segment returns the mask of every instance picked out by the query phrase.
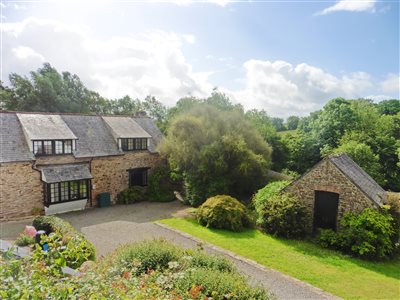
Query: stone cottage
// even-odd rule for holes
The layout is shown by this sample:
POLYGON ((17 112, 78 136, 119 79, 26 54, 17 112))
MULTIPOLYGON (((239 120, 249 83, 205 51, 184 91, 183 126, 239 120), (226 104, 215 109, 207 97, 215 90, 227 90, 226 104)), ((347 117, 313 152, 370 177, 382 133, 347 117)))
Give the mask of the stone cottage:
POLYGON ((366 208, 379 208, 383 203, 385 192, 371 177, 346 154, 340 154, 327 157, 318 163, 309 171, 286 187, 284 191, 288 192, 295 196, 304 203, 313 217, 313 228, 330 228, 334 230, 338 227, 345 212, 359 212, 366 208))
POLYGON ((1 111, 0 116, 0 220, 9 220, 30 215, 34 212, 43 210, 47 215, 96 206, 98 193, 110 193, 111 202, 115 203, 117 194, 130 186, 137 185, 146 186, 148 173, 152 168, 165 162, 156 151, 156 147, 163 136, 153 121, 149 117, 113 116, 102 116, 74 114, 7 112, 1 111))

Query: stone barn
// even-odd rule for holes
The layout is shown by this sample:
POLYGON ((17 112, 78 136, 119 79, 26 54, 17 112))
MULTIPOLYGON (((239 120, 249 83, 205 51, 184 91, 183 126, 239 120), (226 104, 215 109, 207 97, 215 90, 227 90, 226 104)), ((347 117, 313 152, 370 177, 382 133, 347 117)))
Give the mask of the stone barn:
POLYGON ((309 171, 286 187, 284 191, 288 192, 295 196, 304 203, 313 217, 313 228, 329 228, 336 231, 345 212, 359 212, 366 208, 378 208, 382 205, 386 193, 384 189, 377 184, 371 177, 346 154, 340 154, 327 157, 318 163, 309 171))

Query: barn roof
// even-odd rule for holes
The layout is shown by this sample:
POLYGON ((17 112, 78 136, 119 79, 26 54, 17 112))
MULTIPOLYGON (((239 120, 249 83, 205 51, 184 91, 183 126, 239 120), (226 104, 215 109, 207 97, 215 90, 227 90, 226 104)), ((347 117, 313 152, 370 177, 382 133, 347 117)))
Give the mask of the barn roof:
POLYGON ((343 153, 344 154, 333 155, 327 158, 348 178, 367 196, 379 206, 383 204, 383 197, 386 191, 369 175, 357 164, 347 155, 343 153))
POLYGON ((135 122, 132 117, 118 116, 104 116, 103 119, 108 124, 111 129, 115 138, 151 138, 151 135, 145 131, 142 127, 135 122))

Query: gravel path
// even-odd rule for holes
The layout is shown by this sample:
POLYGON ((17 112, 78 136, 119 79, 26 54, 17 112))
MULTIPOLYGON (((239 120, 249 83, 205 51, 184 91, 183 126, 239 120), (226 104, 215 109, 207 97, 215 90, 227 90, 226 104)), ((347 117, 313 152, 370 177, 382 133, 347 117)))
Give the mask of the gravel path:
MULTIPOLYGON (((204 242, 187 234, 178 231, 161 224, 153 223, 157 220, 184 214, 185 207, 177 201, 172 203, 150 203, 146 202, 125 206, 116 206, 100 209, 95 209, 78 212, 73 212, 60 215, 64 219, 68 220, 72 225, 83 233, 96 246, 98 257, 112 251, 121 244, 137 242, 147 239, 154 239, 163 238, 175 244, 185 248, 195 248, 201 246, 206 252, 222 254, 235 263, 240 271, 249 277, 249 283, 262 285, 278 299, 339 299, 339 298, 301 281, 271 269, 266 268, 254 262, 238 256, 233 253, 204 242)), ((14 239, 23 229, 25 225, 31 224, 31 220, 1 224, 1 239, 14 239)))

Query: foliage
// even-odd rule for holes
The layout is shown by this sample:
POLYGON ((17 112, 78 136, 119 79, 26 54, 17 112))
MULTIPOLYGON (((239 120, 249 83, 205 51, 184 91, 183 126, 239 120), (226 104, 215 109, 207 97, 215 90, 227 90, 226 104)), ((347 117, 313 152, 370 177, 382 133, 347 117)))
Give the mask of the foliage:
POLYGON ((321 245, 334 248, 353 255, 369 259, 381 259, 392 255, 395 253, 398 241, 392 237, 398 236, 395 229, 392 216, 385 210, 381 212, 374 209, 366 208, 360 213, 346 213, 341 221, 341 226, 338 232, 328 231, 323 231, 319 239, 321 245))
POLYGON ((268 116, 267 112, 263 110, 252 109, 245 113, 245 117, 257 130, 265 141, 271 146, 273 150, 271 158, 272 160, 272 164, 271 168, 274 170, 279 171, 286 166, 287 154, 288 151, 285 144, 281 141, 281 137, 277 133, 276 129, 272 122, 272 118, 268 116))
POLYGON ((260 215, 259 218, 261 227, 267 232, 279 236, 289 238, 298 238, 303 237, 310 233, 311 229, 311 218, 308 211, 302 203, 293 196, 287 193, 278 193, 280 194, 274 195, 267 200, 264 205, 264 209, 260 211, 260 215))
POLYGON ((39 216, 34 219, 32 225, 38 230, 45 230, 48 236, 51 232, 56 234, 51 237, 46 237, 46 241, 62 247, 66 251, 64 257, 67 266, 74 268, 78 267, 86 260, 95 260, 95 248, 84 236, 71 226, 71 224, 64 220, 55 216, 39 216))
POLYGON ((383 115, 395 115, 400 112, 400 101, 398 100, 393 99, 389 100, 385 100, 381 101, 377 104, 378 111, 383 115))
MULTIPOLYGON (((267 299, 267 294, 263 289, 250 287, 244 280, 242 276, 237 273, 230 273, 213 270, 211 273, 209 269, 197 268, 188 270, 183 276, 177 278, 175 285, 177 289, 183 293, 186 291, 190 291, 192 295, 201 295, 207 299, 207 297, 212 297, 212 299, 267 299), (193 285, 197 287, 197 289, 193 289, 193 285)), ((194 299, 198 299, 198 297, 193 297, 194 299)))
POLYGON ((288 130, 293 130, 297 129, 298 125, 299 125, 300 119, 298 116, 289 116, 286 121, 286 126, 288 130))
POLYGON ((286 166, 289 170, 294 171, 301 174, 308 170, 312 166, 320 160, 319 148, 317 140, 314 139, 312 135, 296 130, 282 135, 282 140, 288 152, 286 162, 286 166))
POLYGON ((256 220, 256 224, 259 225, 263 223, 263 218, 262 220, 263 212, 270 198, 279 194, 283 188, 284 188, 291 182, 282 180, 280 181, 275 181, 267 184, 266 186, 259 190, 257 192, 252 198, 252 204, 255 210, 257 218, 256 220))
POLYGON ((310 284, 345 299, 393 299, 398 298, 398 290, 393 287, 398 285, 400 278, 400 256, 390 260, 377 262, 368 260, 362 260, 330 249, 326 249, 309 240, 295 240, 276 237, 264 233, 258 230, 252 229, 237 233, 224 230, 207 228, 200 225, 195 220, 176 218, 170 218, 160 222, 181 231, 190 234, 207 242, 252 260, 268 268, 276 270, 310 284))
POLYGON ((249 195, 265 181, 270 161, 271 149, 264 141, 257 131, 246 121, 242 113, 236 110, 232 111, 221 111, 211 106, 204 104, 199 104, 185 113, 175 118, 169 127, 167 136, 160 147, 161 153, 168 158, 172 169, 181 173, 185 181, 186 195, 188 202, 194 206, 200 205, 204 200, 211 196, 229 191, 236 196, 249 195))
POLYGON ((149 176, 147 194, 148 192, 148 197, 150 201, 161 202, 167 202, 172 201, 176 199, 174 192, 175 185, 171 178, 169 168, 166 166, 162 166, 155 168, 149 176))
POLYGON ((233 231, 242 231, 245 227, 249 227, 251 222, 246 210, 246 207, 236 199, 226 195, 217 195, 206 200, 198 209, 196 213, 196 216, 199 223, 200 224, 207 227, 227 229, 233 231))
MULTIPOLYGON (((89 267, 79 276, 69 278, 59 271, 62 263, 58 252, 52 253, 47 253, 37 248, 33 257, 20 260, 9 259, 5 260, 0 258, 0 280, 2 284, 0 291, 1 298, 14 299, 157 299, 180 299, 184 300, 193 299, 204 299, 211 296, 215 299, 225 299, 228 294, 230 299, 268 299, 267 293, 263 290, 249 286, 244 279, 224 257, 209 256, 202 252, 181 249, 163 241, 148 241, 143 244, 137 244, 122 246, 113 253, 89 267), (196 257, 200 255, 203 265, 196 265, 191 261, 199 261, 196 257), (214 280, 204 278, 203 282, 197 281, 207 274, 214 280), (215 278, 219 278, 220 286, 215 285, 215 278), (145 251, 150 251, 150 260, 146 255, 145 251)), ((59 243, 60 239, 56 238, 50 243, 59 243)))
POLYGON ((147 189, 146 187, 138 186, 132 186, 118 193, 117 198, 117 203, 120 204, 130 204, 147 200, 147 189))
POLYGON ((339 147, 333 150, 333 153, 345 153, 350 156, 353 160, 381 185, 385 185, 385 180, 382 174, 381 166, 379 162, 379 156, 374 154, 370 146, 363 143, 359 143, 355 141, 351 141, 341 144, 339 147))
POLYGON ((29 236, 26 234, 23 233, 16 239, 15 244, 18 246, 24 247, 25 246, 31 245, 35 243, 35 239, 34 238, 29 236))

